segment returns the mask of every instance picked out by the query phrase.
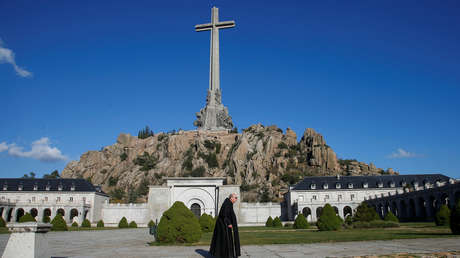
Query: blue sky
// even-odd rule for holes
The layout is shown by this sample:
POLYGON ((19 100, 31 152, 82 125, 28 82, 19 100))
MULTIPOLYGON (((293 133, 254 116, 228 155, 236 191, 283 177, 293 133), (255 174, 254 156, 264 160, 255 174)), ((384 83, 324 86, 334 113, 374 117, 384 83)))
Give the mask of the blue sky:
POLYGON ((235 125, 240 129, 259 123, 293 129, 300 138, 306 128, 312 128, 321 133, 340 158, 355 158, 385 169, 392 168, 404 174, 440 173, 460 179, 459 161, 460 61, 460 1, 270 1, 135 1, 12 1, 0 0, 0 177, 18 177, 33 170, 39 177, 56 169, 61 171, 70 160, 76 160, 85 152, 113 144, 121 132, 137 135, 138 130, 148 125, 156 132, 180 129, 193 130, 194 114, 204 106, 209 74, 209 32, 194 32, 194 25, 209 22, 212 5, 220 7, 220 20, 235 20, 236 28, 221 30, 221 85, 224 105, 228 107, 235 125))

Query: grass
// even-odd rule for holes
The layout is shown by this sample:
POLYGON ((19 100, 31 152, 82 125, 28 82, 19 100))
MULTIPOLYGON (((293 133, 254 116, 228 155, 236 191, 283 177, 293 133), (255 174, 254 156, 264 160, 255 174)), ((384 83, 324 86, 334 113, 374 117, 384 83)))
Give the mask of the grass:
MULTIPOLYGON (((434 238, 459 237, 451 234, 449 227, 437 227, 432 223, 402 223, 399 228, 358 229, 345 229, 338 231, 317 231, 315 226, 305 230, 298 230, 290 228, 245 227, 240 227, 239 232, 241 245, 258 245, 281 244, 298 244, 309 243, 332 242, 364 241, 375 240, 412 239, 421 238, 434 238)), ((199 242, 191 244, 183 244, 186 245, 209 245, 212 237, 212 232, 203 234, 199 242)), ((168 244, 152 243, 150 245, 166 245, 168 244)))
POLYGON ((72 226, 68 227, 68 231, 90 231, 105 230, 109 230, 120 229, 117 227, 89 227, 91 228, 85 227, 70 227, 72 226))

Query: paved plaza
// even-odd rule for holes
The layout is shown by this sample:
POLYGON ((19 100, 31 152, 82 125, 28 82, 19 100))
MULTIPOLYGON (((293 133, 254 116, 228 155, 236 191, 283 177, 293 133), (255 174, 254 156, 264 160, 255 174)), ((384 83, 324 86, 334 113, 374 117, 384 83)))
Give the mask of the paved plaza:
MULTIPOLYGON (((211 257, 207 251, 209 246, 148 246, 147 242, 153 240, 145 227, 137 229, 122 229, 98 231, 58 232, 50 232, 46 234, 49 240, 50 254, 54 257, 95 257, 99 258, 108 257, 211 257)), ((401 253, 430 253, 450 251, 460 251, 460 238, 455 238, 415 239, 403 240, 329 243, 275 245, 251 246, 242 246, 242 257, 261 257, 265 258, 274 257, 335 257, 373 255, 401 253)), ((0 234, 0 254, 4 250, 10 234, 0 234)))

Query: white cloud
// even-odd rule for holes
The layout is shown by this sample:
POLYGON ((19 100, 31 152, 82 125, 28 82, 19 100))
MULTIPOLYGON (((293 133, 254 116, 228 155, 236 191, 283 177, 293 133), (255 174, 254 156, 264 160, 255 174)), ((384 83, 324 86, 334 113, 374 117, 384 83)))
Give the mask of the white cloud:
POLYGON ((54 162, 69 159, 65 156, 64 156, 58 148, 49 146, 51 145, 49 138, 43 136, 42 138, 31 143, 31 151, 23 151, 23 147, 18 146, 14 143, 8 145, 4 142, 0 143, 0 151, 8 150, 8 154, 12 156, 18 157, 31 158, 46 162, 54 162))
POLYGON ((0 152, 6 151, 8 149, 8 145, 4 142, 3 142, 1 143, 0 144, 0 152))
POLYGON ((389 155, 388 154, 388 158, 411 158, 420 156, 420 155, 410 152, 407 151, 401 148, 398 148, 396 152, 394 152, 389 155))
POLYGON ((7 63, 11 64, 14 68, 17 74, 22 77, 31 77, 32 73, 18 66, 15 61, 15 55, 13 51, 7 48, 3 47, 3 42, 0 38, 0 63, 7 63))

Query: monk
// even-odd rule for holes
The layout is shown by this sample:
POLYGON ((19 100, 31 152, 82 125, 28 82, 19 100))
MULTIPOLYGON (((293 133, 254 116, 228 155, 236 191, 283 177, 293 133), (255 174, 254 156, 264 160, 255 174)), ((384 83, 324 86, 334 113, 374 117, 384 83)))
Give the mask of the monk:
POLYGON ((236 217, 233 208, 233 204, 237 201, 238 197, 235 193, 231 193, 229 197, 225 199, 220 210, 216 223, 212 239, 210 250, 211 254, 218 258, 235 258, 241 255, 238 228, 236 217))

